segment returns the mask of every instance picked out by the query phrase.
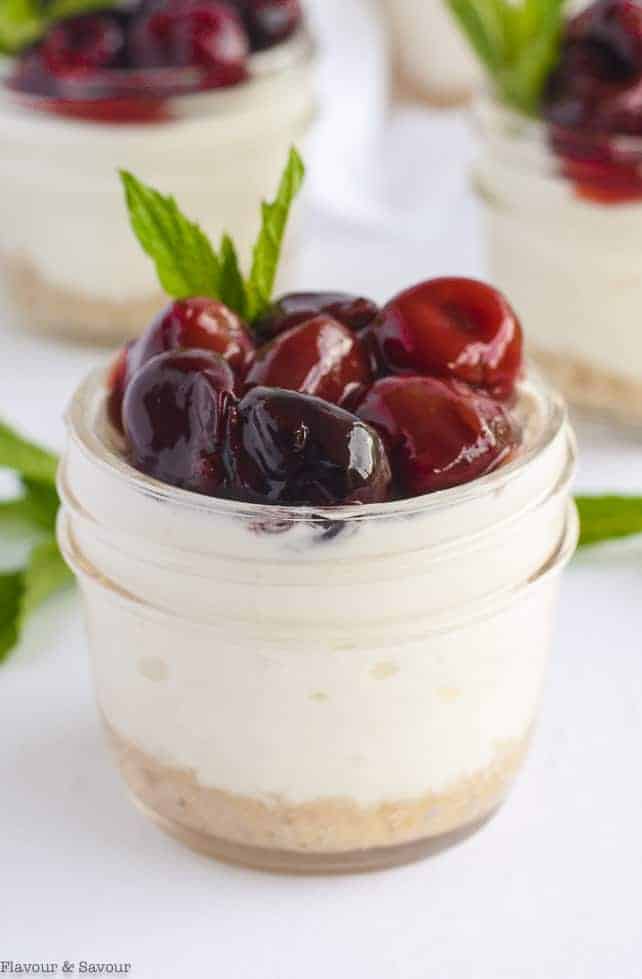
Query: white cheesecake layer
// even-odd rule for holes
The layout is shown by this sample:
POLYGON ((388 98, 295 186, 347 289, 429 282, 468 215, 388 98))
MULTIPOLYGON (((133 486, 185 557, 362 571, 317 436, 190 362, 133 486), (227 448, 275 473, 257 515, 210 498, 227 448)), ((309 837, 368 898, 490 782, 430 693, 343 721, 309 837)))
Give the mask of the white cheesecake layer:
POLYGON ((547 147, 543 128, 487 106, 481 110, 483 136, 476 176, 478 188, 484 197, 490 279, 509 296, 519 314, 533 348, 558 355, 626 380, 642 384, 642 335, 637 325, 642 304, 642 203, 601 204, 579 199, 571 182, 554 173, 559 163, 547 147))
POLYGON ((572 452, 564 418, 537 388, 525 387, 519 402, 528 419, 520 457, 501 471, 458 490, 395 504, 303 514, 276 508, 246 507, 183 493, 131 472, 104 420, 102 376, 97 374, 79 394, 70 413, 72 437, 59 480, 65 504, 60 528, 61 544, 78 574, 86 603, 91 653, 100 708, 116 733, 171 769, 188 769, 202 786, 253 798, 296 804, 322 799, 348 799, 362 805, 416 798, 439 792, 488 767, 506 744, 525 738, 535 718, 548 651, 559 569, 574 545, 575 526, 567 511, 572 452))

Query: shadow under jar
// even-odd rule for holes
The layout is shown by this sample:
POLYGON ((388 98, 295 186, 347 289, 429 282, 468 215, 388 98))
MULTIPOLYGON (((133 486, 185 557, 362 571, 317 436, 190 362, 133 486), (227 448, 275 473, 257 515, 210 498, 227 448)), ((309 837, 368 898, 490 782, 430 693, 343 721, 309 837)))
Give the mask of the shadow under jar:
POLYGON ((597 138, 589 134, 554 131, 542 123, 517 114, 488 99, 477 104, 476 115, 480 143, 474 181, 483 206, 490 279, 508 295, 526 326, 530 353, 572 404, 626 424, 642 425, 642 337, 639 327, 642 287, 642 138, 624 137, 597 138))
POLYGON ((549 649, 560 573, 576 547, 577 521, 569 490, 575 463, 573 440, 561 402, 537 381, 519 395, 526 419, 522 449, 505 467, 468 485, 422 497, 383 504, 326 509, 249 505, 198 495, 161 484, 131 469, 105 414, 105 373, 99 370, 82 384, 68 412, 69 440, 58 478, 62 500, 58 537, 83 593, 98 703, 120 770, 136 803, 167 832, 211 856, 265 869, 295 872, 354 871, 390 866, 422 857, 475 828, 500 805, 524 759, 535 722, 549 649))
MULTIPOLYGON (((313 43, 303 27, 293 38, 249 58, 249 79, 229 88, 138 100, 151 118, 138 121, 108 121, 116 103, 112 103, 104 121, 69 117, 74 102, 60 106, 61 114, 43 98, 0 89, 0 292, 5 291, 14 321, 23 327, 98 343, 111 343, 137 336, 164 303, 151 260, 144 254, 130 227, 117 170, 125 168, 164 193, 171 193, 217 244, 224 230, 233 235, 244 262, 248 261, 261 216, 256 202, 274 194, 291 145, 302 146, 315 112, 313 43)), ((158 69, 155 92, 161 92, 164 80, 172 92, 184 76, 185 85, 194 85, 194 69, 158 69)), ((289 236, 279 284, 286 287, 296 248, 296 234, 289 236)), ((91 105, 85 101, 81 109, 92 115, 91 105)))

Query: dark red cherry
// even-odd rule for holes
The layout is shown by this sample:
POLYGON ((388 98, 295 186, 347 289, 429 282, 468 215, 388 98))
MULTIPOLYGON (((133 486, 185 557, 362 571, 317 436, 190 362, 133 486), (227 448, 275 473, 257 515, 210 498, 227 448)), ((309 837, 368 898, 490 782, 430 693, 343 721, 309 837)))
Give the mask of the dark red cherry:
POLYGON ((213 299, 198 297, 171 302, 156 318, 137 341, 130 343, 117 362, 109 387, 110 391, 109 408, 111 421, 119 427, 120 407, 126 386, 137 370, 151 358, 162 352, 179 349, 198 348, 214 352, 224 358, 238 377, 242 377, 254 349, 253 342, 246 326, 238 316, 221 303, 213 299))
POLYGON ((297 325, 305 322, 321 314, 327 314, 350 329, 357 331, 367 326, 375 317, 379 311, 378 306, 369 299, 344 293, 326 292, 303 292, 286 294, 274 302, 268 313, 254 325, 260 336, 273 337, 297 325))
POLYGON ((245 23, 249 33, 253 50, 262 50, 282 41, 292 35, 302 20, 302 10, 299 0, 236 0, 237 4, 241 9, 245 23))
POLYGON ((232 84, 245 78, 247 74, 246 62, 249 51, 248 37, 238 14, 229 4, 215 0, 164 0, 145 9, 132 28, 130 42, 131 53, 135 64, 140 67, 174 67, 199 66, 207 69, 213 79, 220 79, 220 84, 232 84))
POLYGON ((516 315, 501 293, 485 284, 472 279, 451 277, 429 280, 400 293, 384 307, 373 329, 383 363, 393 373, 424 374, 456 378, 485 389, 497 397, 508 398, 511 394, 522 367, 522 331, 516 315))
POLYGON ((367 355, 357 336, 339 322, 326 315, 320 315, 309 321, 289 329, 258 350, 246 378, 247 387, 262 386, 283 388, 315 396, 336 404, 354 404, 373 379, 367 355))
POLYGON ((152 477, 175 486, 207 494, 215 494, 223 488, 226 480, 224 457, 227 417, 235 399, 233 393, 234 378, 229 365, 218 355, 205 351, 171 351, 157 355, 140 368, 127 387, 123 404, 123 419, 130 460, 133 466, 152 477))
POLYGON ((114 426, 121 431, 123 430, 122 413, 123 400, 128 381, 128 357, 133 341, 121 349, 108 374, 107 387, 108 394, 107 399, 107 410, 109 419, 114 426))
MULTIPOLYGON (((638 0, 598 0, 570 21, 565 35, 562 61, 567 50, 579 49, 584 55, 587 76, 596 81, 617 84, 630 82, 638 76, 642 67, 642 8, 638 0)), ((578 78, 576 82, 583 82, 585 78, 578 78)))
POLYGON ((279 389, 258 387, 246 394, 238 406, 231 456, 233 460, 235 493, 242 499, 277 504, 333 506, 341 504, 382 502, 388 498, 391 475, 385 449, 377 433, 352 414, 317 398, 279 389))
POLYGON ((48 32, 41 45, 41 54, 44 64, 49 71, 56 75, 92 71, 101 68, 119 66, 125 56, 126 40, 122 25, 117 16, 107 13, 76 16, 56 23, 48 32))
POLYGON ((509 454, 517 442, 517 435, 503 407, 492 399, 460 382, 419 376, 382 378, 374 384, 359 407, 358 415, 379 432, 388 450, 394 476, 403 495, 417 495, 450 488, 473 480, 496 468, 509 454))
POLYGON ((196 347, 217 353, 225 359, 235 373, 242 374, 254 350, 254 345, 246 325, 239 316, 219 301, 202 297, 174 301, 163 310, 134 345, 130 360, 134 369, 156 354, 167 350, 196 347))

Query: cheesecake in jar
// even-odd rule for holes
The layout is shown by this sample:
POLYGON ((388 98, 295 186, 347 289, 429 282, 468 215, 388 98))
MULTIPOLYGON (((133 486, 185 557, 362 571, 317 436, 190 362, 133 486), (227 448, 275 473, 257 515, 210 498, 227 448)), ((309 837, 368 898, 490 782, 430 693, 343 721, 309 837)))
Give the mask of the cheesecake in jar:
MULTIPOLYGON (((297 0, 243 0, 233 4, 207 0, 165 0, 105 9, 51 24, 39 40, 5 64, 0 89, 0 291, 9 305, 12 322, 21 327, 106 345, 134 337, 163 301, 152 267, 129 233, 115 174, 120 169, 137 172, 159 188, 174 191, 214 239, 229 231, 243 255, 249 255, 258 227, 256 202, 272 190, 290 146, 303 143, 314 113, 313 47, 297 0)), ((290 242, 290 261, 296 257, 296 236, 290 242)), ((287 261, 281 272, 287 284, 287 261)))
POLYGON ((534 730, 550 646, 560 575, 576 545, 577 521, 570 494, 575 448, 562 401, 522 360, 522 329, 507 300, 487 284, 457 277, 426 281, 398 294, 381 308, 367 298, 339 293, 285 294, 251 323, 212 298, 173 301, 110 366, 94 371, 76 392, 68 413, 69 441, 59 474, 61 546, 82 587, 98 705, 120 770, 136 804, 168 833, 215 857, 275 871, 312 872, 376 869, 417 859, 474 830, 500 806, 523 762, 534 730))
POLYGON ((480 148, 474 178, 483 213, 490 277, 508 294, 529 326, 528 339, 532 356, 573 405, 626 425, 642 425, 642 355, 636 316, 642 302, 642 110, 642 6, 635 0, 598 0, 566 20, 561 9, 558 30, 548 35, 543 23, 515 63, 503 65, 474 113, 480 148), (545 55, 527 86, 518 70, 538 44, 545 55))

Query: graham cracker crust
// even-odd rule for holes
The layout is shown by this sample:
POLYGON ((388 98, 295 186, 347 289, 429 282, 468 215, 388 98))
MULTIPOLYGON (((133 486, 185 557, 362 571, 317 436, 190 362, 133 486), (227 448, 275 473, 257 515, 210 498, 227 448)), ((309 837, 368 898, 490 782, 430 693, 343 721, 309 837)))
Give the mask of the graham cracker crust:
POLYGON ((533 359, 548 376, 551 381, 561 392, 570 404, 588 413, 601 415, 629 426, 642 424, 642 369, 640 382, 631 381, 611 372, 597 368, 575 357, 555 354, 536 347, 529 350, 533 359))
POLYGON ((442 793, 428 793, 421 798, 363 806, 349 799, 326 799, 294 805, 275 798, 269 802, 202 786, 190 770, 168 767, 124 739, 106 723, 109 739, 121 772, 136 802, 161 828, 194 849, 223 860, 269 870, 288 872, 334 872, 377 869, 411 861, 456 842, 483 823, 503 800, 527 753, 530 732, 524 738, 499 745, 492 763, 483 770, 461 780, 442 793))
POLYGON ((75 340, 100 344, 119 343, 139 335, 167 301, 161 290, 141 299, 115 301, 93 298, 88 294, 59 286, 47 280, 30 260, 22 256, 5 254, 0 257, 4 289, 8 300, 22 326, 30 330, 75 340))

